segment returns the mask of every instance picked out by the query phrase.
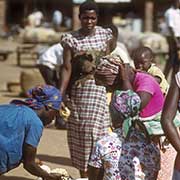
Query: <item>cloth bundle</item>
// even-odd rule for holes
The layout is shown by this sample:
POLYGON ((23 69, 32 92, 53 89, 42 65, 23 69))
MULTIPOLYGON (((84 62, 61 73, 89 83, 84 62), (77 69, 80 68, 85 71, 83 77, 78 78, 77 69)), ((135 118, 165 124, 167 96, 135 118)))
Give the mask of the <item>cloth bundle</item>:
POLYGON ((116 65, 122 63, 121 59, 118 56, 114 55, 109 55, 102 57, 100 60, 99 64, 97 65, 96 72, 97 77, 98 77, 106 82, 107 85, 113 85, 119 73, 119 67, 120 66, 116 65))

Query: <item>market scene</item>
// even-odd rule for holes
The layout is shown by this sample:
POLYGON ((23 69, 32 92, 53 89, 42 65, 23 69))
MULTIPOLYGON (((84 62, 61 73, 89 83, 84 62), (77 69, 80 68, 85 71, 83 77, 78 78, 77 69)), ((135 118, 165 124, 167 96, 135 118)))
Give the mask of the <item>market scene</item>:
POLYGON ((0 120, 0 180, 180 180, 180 137, 179 133, 180 121, 180 72, 179 68, 180 62, 180 0, 50 0, 0 0, 0 120))

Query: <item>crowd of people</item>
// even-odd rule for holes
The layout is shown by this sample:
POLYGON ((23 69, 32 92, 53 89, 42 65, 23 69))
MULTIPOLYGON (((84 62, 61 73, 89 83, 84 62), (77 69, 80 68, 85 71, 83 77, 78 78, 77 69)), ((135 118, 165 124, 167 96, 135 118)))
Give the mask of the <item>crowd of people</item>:
POLYGON ((41 27, 45 27, 49 28, 49 27, 53 28, 56 32, 60 32, 62 27, 63 26, 64 26, 68 29, 70 29, 71 23, 71 18, 64 15, 63 14, 60 9, 54 9, 54 10, 51 15, 51 17, 49 17, 45 16, 43 12, 40 10, 36 8, 27 16, 26 21, 26 25, 33 28, 41 27))
MULTIPOLYGON (((154 54, 150 47, 141 46, 133 51, 130 58, 127 48, 122 44, 117 42, 118 36, 118 30, 114 25, 103 27, 97 25, 99 11, 95 2, 86 1, 80 5, 79 12, 79 17, 81 24, 80 29, 62 34, 61 42, 52 46, 40 56, 37 65, 47 85, 35 87, 28 92, 28 98, 24 100, 14 100, 9 104, 0 106, 0 175, 3 174, 16 167, 22 162, 26 170, 32 174, 49 180, 62 179, 55 174, 49 174, 41 169, 36 163, 36 155, 37 147, 42 133, 43 127, 50 123, 55 118, 59 118, 59 109, 67 106, 71 112, 67 122, 67 137, 72 165, 79 170, 81 178, 87 178, 90 180, 160 180, 168 179, 173 174, 172 180, 180 180, 180 138, 178 130, 180 126, 179 103, 180 74, 178 65, 173 69, 172 80, 169 84, 160 68, 154 62, 154 54), (177 154, 174 166, 174 171, 163 168, 168 163, 169 157, 176 156, 169 150, 174 148, 177 152, 177 154), (172 145, 167 146, 168 140, 172 145), (164 162, 160 161, 164 158, 164 162)), ((177 34, 173 29, 172 23, 169 23, 169 28, 174 34, 177 49, 179 46, 180 30, 177 34)), ((176 6, 180 7, 180 1, 174 0, 176 6)))

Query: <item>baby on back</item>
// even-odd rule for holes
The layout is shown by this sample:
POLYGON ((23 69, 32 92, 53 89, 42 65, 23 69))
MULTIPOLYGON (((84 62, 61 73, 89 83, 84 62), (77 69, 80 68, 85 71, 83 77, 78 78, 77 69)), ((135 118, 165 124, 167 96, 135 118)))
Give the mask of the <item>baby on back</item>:
POLYGON ((159 67, 154 63, 153 64, 154 56, 154 55, 152 51, 149 47, 143 47, 145 46, 141 47, 140 47, 135 50, 134 49, 133 56, 134 64, 136 69, 144 71, 152 75, 156 80, 159 84, 162 91, 164 95, 166 95, 169 87, 169 85, 164 75, 159 67))

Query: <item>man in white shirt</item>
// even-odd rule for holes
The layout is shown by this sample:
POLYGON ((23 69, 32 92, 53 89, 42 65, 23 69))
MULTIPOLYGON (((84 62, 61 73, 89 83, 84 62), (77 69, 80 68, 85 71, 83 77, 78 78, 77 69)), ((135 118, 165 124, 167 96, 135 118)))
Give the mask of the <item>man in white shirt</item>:
POLYGON ((60 29, 61 23, 62 25, 63 16, 61 12, 62 11, 56 10, 55 10, 53 14, 52 21, 53 26, 55 30, 55 31, 59 31, 60 29))
POLYGON ((166 65, 164 71, 164 72, 166 79, 168 75, 172 66, 173 70, 173 75, 177 72, 179 68, 180 62, 178 59, 178 49, 180 49, 180 8, 180 0, 173 0, 173 2, 172 6, 168 9, 166 10, 165 14, 165 18, 168 28, 169 31, 167 33, 167 40, 169 44, 169 59, 166 63, 166 65))
MULTIPOLYGON (((56 87, 60 87, 58 86, 59 82, 59 73, 60 68, 63 63, 63 48, 60 42, 49 47, 40 57, 37 61, 37 67, 38 67, 40 72, 46 83, 47 84, 52 85, 56 87)), ((61 116, 57 116, 56 119, 55 123, 55 127, 58 129, 66 129, 66 123, 61 116)))
POLYGON ((47 84, 52 85, 56 87, 58 87, 59 77, 59 71, 60 67, 63 63, 63 48, 61 44, 59 43, 57 43, 48 48, 40 57, 37 62, 37 64, 41 74, 43 77, 46 83, 47 84))

